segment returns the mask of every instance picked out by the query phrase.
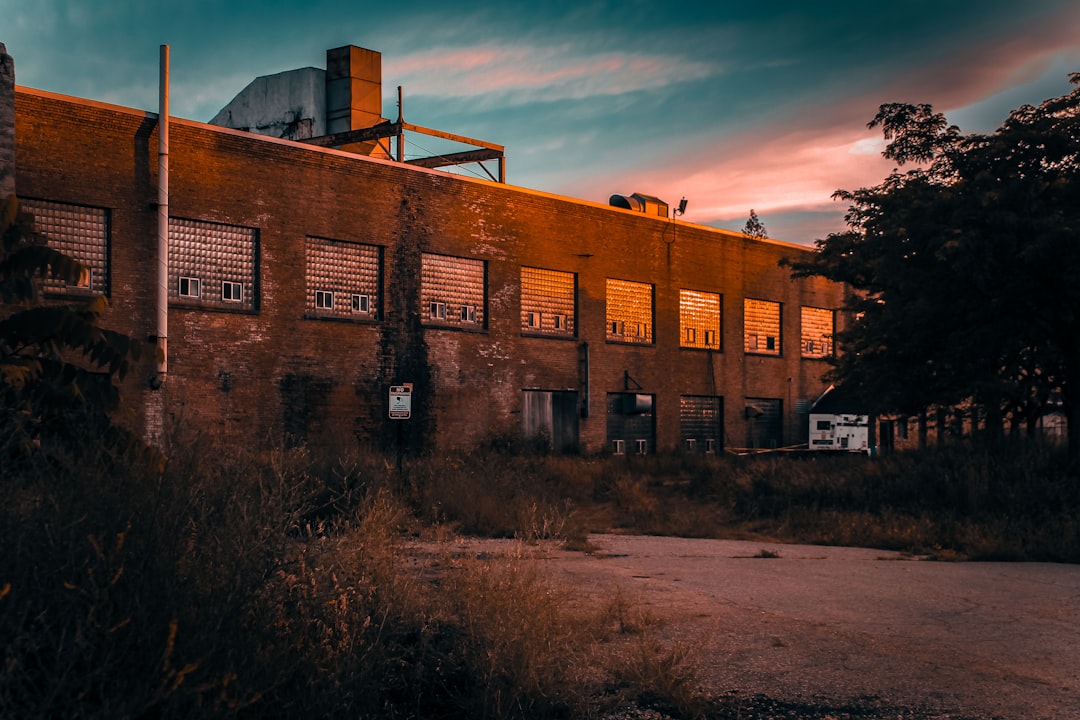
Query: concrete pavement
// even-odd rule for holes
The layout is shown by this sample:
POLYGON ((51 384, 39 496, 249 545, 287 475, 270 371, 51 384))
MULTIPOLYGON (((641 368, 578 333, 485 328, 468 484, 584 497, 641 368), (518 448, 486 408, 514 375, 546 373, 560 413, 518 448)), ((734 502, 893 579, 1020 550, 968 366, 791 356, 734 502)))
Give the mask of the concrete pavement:
POLYGON ((1037 563, 941 563, 886 551, 734 541, 608 535, 590 536, 596 553, 548 552, 552 568, 587 593, 623 592, 668 624, 672 633, 699 646, 711 688, 801 701, 832 702, 869 697, 938 714, 1002 718, 1080 718, 1080 566, 1037 563))

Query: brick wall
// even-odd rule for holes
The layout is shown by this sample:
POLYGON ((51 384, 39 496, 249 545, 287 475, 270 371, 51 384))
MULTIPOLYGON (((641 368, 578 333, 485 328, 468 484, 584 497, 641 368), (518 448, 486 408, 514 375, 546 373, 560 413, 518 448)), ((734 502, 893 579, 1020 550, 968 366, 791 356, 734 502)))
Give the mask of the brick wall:
POLYGON ((4 44, 0 42, 0 200, 15 194, 14 98, 14 86, 15 80, 13 59, 7 52, 4 44))
MULTIPOLYGON (((162 402, 169 431, 199 432, 256 442, 275 442, 287 432, 313 443, 388 445, 398 436, 415 448, 450 447, 519 433, 523 389, 574 390, 589 398, 579 435, 586 451, 606 448, 606 394, 624 390, 630 377, 640 393, 654 394, 657 447, 672 450, 679 442, 679 395, 723 396, 726 438, 737 446, 745 435, 745 397, 780 398, 789 417, 790 437, 796 437, 794 403, 818 395, 824 362, 799 358, 800 306, 839 307, 843 288, 817 279, 793 281, 777 261, 800 248, 547 194, 173 120, 170 141, 170 215, 257 229, 260 299, 255 313, 171 307, 169 315, 169 379, 162 390, 149 389, 150 364, 133 374, 126 387, 134 423, 145 422, 141 409, 162 402), (305 311, 305 239, 307 235, 383 246, 382 318, 368 321, 311 318, 305 311), (425 327, 419 302, 421 254, 427 252, 484 260, 487 273, 486 326, 478 331, 425 327), (521 333, 520 266, 524 265, 577 273, 578 287, 575 339, 536 337, 521 333), (608 277, 654 285, 654 343, 642 347, 605 340, 605 288, 608 277), (679 348, 679 291, 684 288, 722 294, 722 352, 679 348), (783 353, 777 358, 744 354, 742 318, 744 296, 783 303, 783 353), (413 418, 400 427, 386 419, 387 387, 414 382, 413 418), (590 376, 583 377, 584 344, 588 345, 590 376)), ((20 194, 109 208, 112 222, 112 305, 107 324, 140 337, 153 336, 157 118, 150 114, 26 90, 16 98, 17 169, 20 194)))

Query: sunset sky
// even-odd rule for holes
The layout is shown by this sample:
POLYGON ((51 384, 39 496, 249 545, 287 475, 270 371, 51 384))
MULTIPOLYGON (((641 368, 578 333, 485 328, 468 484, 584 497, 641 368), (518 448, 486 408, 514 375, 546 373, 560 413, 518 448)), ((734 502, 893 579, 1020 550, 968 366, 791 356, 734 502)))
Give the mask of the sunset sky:
MULTIPOLYGON (((751 3, 575 2, 344 2, 332 0, 175 0, 0 0, 0 39, 14 58, 17 84, 156 112, 159 44, 171 46, 171 114, 205 122, 255 77, 307 66, 325 67, 325 49, 353 43, 383 54, 384 115, 396 119, 396 86, 403 86, 406 121, 505 145, 509 184, 605 203, 611 194, 647 193, 674 203, 686 196, 686 221, 740 230, 753 207, 773 238, 805 244, 841 228, 844 206, 830 199, 833 191, 878 184, 894 166, 882 159, 880 133, 865 128, 883 102, 930 103, 965 131, 992 131, 1013 108, 1069 92, 1068 73, 1080 71, 1080 4, 1072 0, 909 0, 891 3, 799 0, 751 3)), ((409 153, 424 154, 422 135, 409 153)))

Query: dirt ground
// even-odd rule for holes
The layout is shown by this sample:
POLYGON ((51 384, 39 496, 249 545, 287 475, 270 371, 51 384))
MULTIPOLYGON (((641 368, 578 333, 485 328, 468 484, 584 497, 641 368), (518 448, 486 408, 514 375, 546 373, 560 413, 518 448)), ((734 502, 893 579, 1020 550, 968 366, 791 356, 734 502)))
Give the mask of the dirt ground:
MULTIPOLYGON (((553 544, 530 547, 527 553, 583 597, 602 602, 617 593, 655 617, 672 636, 692 645, 704 661, 702 684, 707 693, 745 698, 765 697, 802 706, 845 708, 870 705, 913 710, 917 717, 1080 720, 1080 566, 1035 563, 939 563, 887 551, 735 541, 611 535, 593 535, 590 553, 566 551, 553 544)), ((464 540, 461 551, 483 553, 511 551, 511 541, 464 540)))

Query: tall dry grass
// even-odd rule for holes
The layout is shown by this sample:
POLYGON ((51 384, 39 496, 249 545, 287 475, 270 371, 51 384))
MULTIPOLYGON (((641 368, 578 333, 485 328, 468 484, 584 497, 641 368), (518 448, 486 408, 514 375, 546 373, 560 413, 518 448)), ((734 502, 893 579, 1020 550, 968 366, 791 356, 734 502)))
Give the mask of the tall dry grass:
MULTIPOLYGON (((0 709, 9 717, 157 718, 242 717, 503 718, 588 717, 629 694, 649 697, 647 673, 610 691, 616 670, 607 647, 632 635, 612 630, 611 605, 583 612, 521 555, 448 558, 434 565, 420 561, 409 543, 447 513, 417 510, 439 501, 430 479, 468 471, 430 459, 409 469, 425 482, 404 493, 393 469, 381 457, 315 459, 299 448, 258 457, 210 450, 204 438, 175 443, 164 470, 152 463, 103 464, 90 456, 73 471, 57 474, 39 466, 3 476, 7 502, 0 507, 0 638, 5 672, 0 673, 0 709)), ((526 541, 558 536, 565 530, 569 507, 554 490, 534 494, 503 487, 520 501, 498 526, 526 541)), ((530 472, 532 459, 521 459, 511 477, 530 472)))
POLYGON ((874 458, 857 455, 776 455, 745 457, 691 455, 573 458, 490 451, 423 462, 414 473, 413 497, 420 514, 450 524, 464 532, 499 537, 562 537, 573 547, 587 547, 587 533, 608 531, 691 537, 763 538, 785 541, 877 547, 954 558, 1080 562, 1080 468, 1071 465, 1059 448, 1019 442, 988 448, 960 444, 919 453, 900 453, 874 458))

